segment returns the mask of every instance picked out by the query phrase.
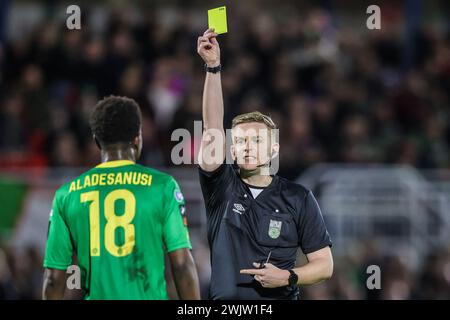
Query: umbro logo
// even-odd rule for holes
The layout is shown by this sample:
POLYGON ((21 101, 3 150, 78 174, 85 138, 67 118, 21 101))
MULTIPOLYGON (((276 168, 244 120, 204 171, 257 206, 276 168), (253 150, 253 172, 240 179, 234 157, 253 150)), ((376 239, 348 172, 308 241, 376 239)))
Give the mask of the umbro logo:
POLYGON ((239 203, 235 203, 234 206, 233 211, 239 214, 243 214, 245 212, 245 208, 240 204, 239 203))

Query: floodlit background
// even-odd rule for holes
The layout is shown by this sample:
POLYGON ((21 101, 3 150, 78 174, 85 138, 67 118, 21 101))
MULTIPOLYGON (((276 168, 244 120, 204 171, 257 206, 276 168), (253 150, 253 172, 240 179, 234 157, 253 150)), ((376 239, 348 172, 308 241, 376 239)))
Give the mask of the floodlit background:
MULTIPOLYGON (((381 9, 381 30, 368 30, 366 26, 368 2, 328 0, 316 1, 70 1, 6 1, 0 3, 0 299, 39 299, 42 280, 42 259, 52 198, 56 187, 100 162, 99 152, 91 138, 87 122, 90 111, 98 99, 111 94, 124 95, 137 99, 143 113, 144 152, 140 163, 169 172, 179 181, 186 198, 193 250, 202 286, 202 295, 206 298, 210 273, 204 209, 195 165, 174 166, 171 161, 171 132, 178 127, 192 131, 192 141, 185 142, 188 150, 195 152, 199 137, 194 136, 193 120, 201 120, 201 99, 204 77, 203 64, 196 52, 196 39, 207 27, 207 10, 225 4, 228 12, 228 34, 219 36, 224 69, 222 76, 226 113, 226 128, 236 114, 256 109, 271 114, 280 128, 281 152, 279 174, 311 188, 317 197, 334 243, 335 271, 331 281, 302 289, 303 299, 450 299, 450 98, 450 2, 436 0, 376 1, 381 9), (82 14, 82 29, 70 31, 65 27, 66 9, 69 4, 79 4, 82 14), (372 263, 381 267, 381 290, 366 290, 366 268, 372 263)), ((169 281, 169 293, 175 297, 173 284, 169 281)))

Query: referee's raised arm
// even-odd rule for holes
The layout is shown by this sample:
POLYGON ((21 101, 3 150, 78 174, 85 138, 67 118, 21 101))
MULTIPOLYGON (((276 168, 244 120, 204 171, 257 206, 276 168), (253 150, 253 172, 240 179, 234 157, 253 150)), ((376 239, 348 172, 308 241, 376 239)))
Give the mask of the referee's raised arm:
POLYGON ((206 74, 203 95, 202 109, 203 125, 203 132, 202 141, 199 154, 199 164, 202 169, 206 171, 213 171, 219 167, 223 162, 225 158, 225 135, 223 125, 224 111, 220 70, 220 47, 213 29, 208 29, 198 39, 197 51, 205 63, 206 74))

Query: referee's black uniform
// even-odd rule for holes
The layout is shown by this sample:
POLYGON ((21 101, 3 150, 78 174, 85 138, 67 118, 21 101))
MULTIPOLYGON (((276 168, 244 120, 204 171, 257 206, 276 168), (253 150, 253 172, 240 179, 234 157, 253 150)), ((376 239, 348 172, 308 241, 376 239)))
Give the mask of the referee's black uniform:
POLYGON ((275 175, 271 183, 254 199, 248 185, 241 179, 237 170, 231 165, 223 164, 213 172, 206 172, 200 168, 200 182, 205 202, 207 217, 207 232, 211 253, 212 274, 209 294, 211 299, 297 299, 299 290, 292 290, 288 287, 274 288, 263 288, 252 276, 240 274, 241 269, 255 268, 251 263, 263 261, 271 254, 269 262, 282 269, 292 269, 295 265, 297 248, 300 247, 305 254, 311 253, 332 244, 318 205, 311 191, 302 186, 275 175))

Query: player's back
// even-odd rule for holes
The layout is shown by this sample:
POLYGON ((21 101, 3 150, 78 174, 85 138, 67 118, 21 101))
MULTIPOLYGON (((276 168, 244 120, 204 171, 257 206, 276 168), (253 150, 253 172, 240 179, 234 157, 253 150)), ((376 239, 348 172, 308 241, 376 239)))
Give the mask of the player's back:
POLYGON ((87 292, 86 299, 167 299, 164 271, 164 250, 170 251, 190 247, 186 226, 181 215, 184 211, 184 199, 175 180, 167 174, 123 160, 103 163, 78 177, 58 190, 55 197, 44 266, 52 268, 67 267, 67 258, 69 250, 76 253, 82 274, 83 286, 87 292), (65 241, 63 237, 70 238, 70 244, 54 243, 60 241, 65 241), (64 223, 67 229, 68 236, 64 236, 64 223))

